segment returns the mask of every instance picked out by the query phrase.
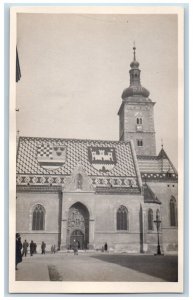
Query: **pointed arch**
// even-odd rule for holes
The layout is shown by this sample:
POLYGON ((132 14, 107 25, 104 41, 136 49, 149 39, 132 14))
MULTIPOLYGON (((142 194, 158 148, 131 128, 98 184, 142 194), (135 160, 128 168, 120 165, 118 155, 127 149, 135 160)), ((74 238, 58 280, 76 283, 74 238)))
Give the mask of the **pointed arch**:
POLYGON ((137 117, 136 121, 137 125, 142 125, 143 124, 143 120, 142 117, 137 117))
POLYGON ((150 208, 148 211, 148 230, 153 230, 153 210, 150 208))
POLYGON ((41 204, 37 204, 34 208, 33 210, 32 221, 32 230, 45 230, 45 209, 41 204))
POLYGON ((85 250, 88 246, 89 242, 89 220, 90 218, 89 211, 85 205, 80 202, 76 202, 70 206, 69 209, 68 213, 67 230, 67 248, 71 248, 75 242, 80 243, 80 248, 85 250))
POLYGON ((128 230, 128 211, 126 207, 122 205, 118 208, 117 213, 117 230, 128 230))

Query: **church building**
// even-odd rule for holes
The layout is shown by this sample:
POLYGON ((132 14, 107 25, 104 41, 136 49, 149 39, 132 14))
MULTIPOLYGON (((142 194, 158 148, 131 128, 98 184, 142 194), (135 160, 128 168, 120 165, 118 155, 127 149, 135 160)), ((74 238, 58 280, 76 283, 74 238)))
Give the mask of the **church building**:
POLYGON ((156 155, 156 137, 154 123, 154 102, 149 98, 150 92, 141 85, 139 64, 136 59, 135 46, 134 49, 134 58, 130 65, 130 85, 122 92, 122 102, 118 111, 119 121, 119 141, 103 140, 88 140, 74 139, 29 137, 19 136, 17 143, 17 155, 16 180, 17 184, 16 211, 16 230, 21 234, 22 240, 35 241, 39 250, 42 240, 46 243, 48 252, 54 243, 60 251, 66 251, 73 248, 74 244, 78 244, 79 249, 101 250, 107 242, 109 252, 143 253, 157 253, 158 233, 161 253, 177 252, 178 246, 178 219, 177 215, 178 199, 178 175, 176 170, 162 146, 160 150, 156 155))

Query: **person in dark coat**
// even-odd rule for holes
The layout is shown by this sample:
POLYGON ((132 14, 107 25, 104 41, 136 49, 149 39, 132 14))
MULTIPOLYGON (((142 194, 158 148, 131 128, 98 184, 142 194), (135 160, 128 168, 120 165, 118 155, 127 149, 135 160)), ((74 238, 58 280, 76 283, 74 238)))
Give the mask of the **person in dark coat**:
POLYGON ((16 270, 18 270, 17 268, 17 264, 21 262, 22 262, 22 255, 21 251, 22 247, 21 238, 19 233, 16 233, 16 267, 15 265, 16 270))
POLYGON ((74 255, 78 255, 78 242, 74 240, 74 245, 73 249, 74 251, 74 255))
POLYGON ((104 248, 105 252, 106 251, 108 250, 108 246, 107 243, 105 243, 104 248))
POLYGON ((34 243, 34 254, 37 254, 37 245, 38 244, 34 243))
POLYGON ((27 249, 29 245, 27 241, 25 240, 23 243, 23 256, 25 256, 26 258, 27 254, 27 249))
POLYGON ((30 247, 30 255, 33 256, 34 250, 34 244, 33 240, 31 240, 30 247))
POLYGON ((46 254, 45 253, 46 244, 43 240, 41 246, 42 254, 46 254))

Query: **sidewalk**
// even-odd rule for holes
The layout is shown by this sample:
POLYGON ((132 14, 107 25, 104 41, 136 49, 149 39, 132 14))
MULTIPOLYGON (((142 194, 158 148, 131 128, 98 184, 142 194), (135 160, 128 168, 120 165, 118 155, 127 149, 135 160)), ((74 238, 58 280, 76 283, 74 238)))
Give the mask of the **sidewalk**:
POLYGON ((49 281, 50 279, 49 277, 48 266, 47 262, 36 260, 39 255, 34 255, 33 257, 27 256, 29 257, 23 257, 23 261, 22 262, 18 264, 18 270, 14 272, 16 272, 16 281, 49 281))
POLYGON ((143 255, 112 254, 82 253, 80 251, 79 255, 75 255, 72 253, 61 253, 51 254, 47 253, 46 255, 36 254, 32 256, 23 257, 22 263, 18 264, 18 269, 16 272, 16 281, 115 281, 126 282, 124 281, 133 282, 159 282, 163 281, 176 282, 178 277, 178 265, 177 256, 165 256, 143 255))

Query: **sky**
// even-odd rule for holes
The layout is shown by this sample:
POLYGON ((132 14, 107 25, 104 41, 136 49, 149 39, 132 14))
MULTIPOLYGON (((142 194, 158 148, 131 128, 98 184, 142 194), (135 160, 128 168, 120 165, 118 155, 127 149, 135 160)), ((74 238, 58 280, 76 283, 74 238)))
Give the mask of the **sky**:
POLYGON ((121 96, 123 90, 129 86, 129 75, 130 63, 133 59, 133 41, 135 41, 136 49, 136 57, 140 64, 141 74, 141 84, 150 91, 150 99, 155 102, 154 113, 157 153, 161 150, 161 139, 163 139, 164 149, 177 168, 178 118, 178 84, 177 17, 173 15, 135 15, 127 14, 123 15, 91 14, 18 14, 17 23, 17 42, 22 78, 17 84, 16 99, 18 111, 17 116, 17 128, 22 136, 117 140, 119 139, 119 119, 117 114, 122 101, 121 96))

